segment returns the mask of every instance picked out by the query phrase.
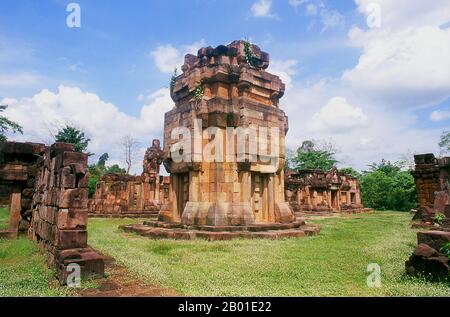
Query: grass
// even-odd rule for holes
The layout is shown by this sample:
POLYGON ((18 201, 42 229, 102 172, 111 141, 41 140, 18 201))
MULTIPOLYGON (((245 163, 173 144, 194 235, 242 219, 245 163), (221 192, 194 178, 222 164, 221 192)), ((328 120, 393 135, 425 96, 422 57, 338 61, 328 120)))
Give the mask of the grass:
MULTIPOLYGON (((237 240, 220 242, 153 240, 132 234, 126 234, 118 229, 119 224, 136 223, 137 219, 89 219, 89 243, 95 248, 115 258, 119 264, 127 267, 131 277, 147 283, 174 289, 182 295, 197 296, 450 296, 450 285, 444 282, 432 283, 416 278, 410 278, 404 275, 404 263, 416 245, 416 231, 410 228, 410 217, 409 213, 387 212, 378 212, 374 214, 350 216, 313 221, 321 225, 322 229, 320 236, 297 239, 273 240, 237 240), (380 264, 382 272, 382 288, 369 288, 366 282, 368 275, 366 271, 369 263, 380 264)), ((38 251, 36 245, 25 237, 14 240, 0 240, 0 296, 69 296, 74 294, 69 289, 59 288, 52 271, 45 267, 45 256, 38 251)), ((95 282, 85 281, 82 288, 96 287, 95 282)))
POLYGON ((404 275, 404 262, 410 255, 416 243, 416 231, 410 229, 410 215, 406 213, 392 212, 378 212, 373 214, 318 220, 313 221, 321 225, 322 230, 319 236, 300 239, 270 240, 238 240, 217 242, 191 241, 152 240, 132 234, 126 234, 119 230, 117 226, 137 221, 128 219, 91 219, 89 227, 89 243, 94 247, 115 258, 119 264, 126 266, 135 277, 148 283, 175 289, 183 295, 196 296, 450 296, 450 285, 446 283, 430 283, 418 278, 410 278, 404 275), (368 276, 367 267, 369 263, 376 263, 380 265, 382 273, 382 288, 369 288, 366 281, 368 276))
POLYGON ((0 230, 5 230, 9 228, 9 212, 8 208, 0 206, 0 230))
POLYGON ((0 297, 37 296, 64 296, 68 294, 67 290, 58 287, 56 281, 53 276, 54 272, 46 268, 46 261, 44 256, 38 250, 34 242, 25 237, 20 237, 15 240, 10 240, 0 239, 0 297))

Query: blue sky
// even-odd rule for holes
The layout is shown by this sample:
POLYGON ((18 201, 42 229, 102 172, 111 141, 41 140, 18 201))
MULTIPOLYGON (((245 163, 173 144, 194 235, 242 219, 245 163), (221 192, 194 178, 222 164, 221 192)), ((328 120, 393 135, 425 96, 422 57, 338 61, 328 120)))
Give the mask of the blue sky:
POLYGON ((72 1, 52 0, 1 0, 0 7, 0 102, 10 104, 7 114, 25 127, 25 135, 11 138, 49 142, 48 130, 55 124, 70 122, 86 130, 93 140, 90 150, 98 154, 110 152, 112 162, 120 162, 120 152, 113 149, 123 133, 132 135, 141 141, 143 151, 153 137, 161 137, 163 114, 173 106, 167 92, 171 69, 180 65, 184 54, 195 51, 202 46, 226 44, 236 39, 248 38, 270 54, 271 64, 269 70, 280 76, 287 84, 287 93, 281 104, 289 116, 291 127, 287 141, 288 146, 294 148, 306 138, 331 140, 341 149, 339 157, 343 165, 352 165, 361 169, 371 162, 386 158, 395 160, 406 153, 437 151, 438 134, 450 126, 450 43, 450 30, 442 26, 450 20, 450 5, 447 0, 436 0, 429 4, 417 0, 381 1, 357 0, 332 1, 320 0, 255 0, 129 1, 83 0, 75 1, 81 6, 81 28, 68 28, 66 24, 66 6, 72 1), (377 3, 381 10, 381 27, 371 28, 367 25, 368 5, 377 3))

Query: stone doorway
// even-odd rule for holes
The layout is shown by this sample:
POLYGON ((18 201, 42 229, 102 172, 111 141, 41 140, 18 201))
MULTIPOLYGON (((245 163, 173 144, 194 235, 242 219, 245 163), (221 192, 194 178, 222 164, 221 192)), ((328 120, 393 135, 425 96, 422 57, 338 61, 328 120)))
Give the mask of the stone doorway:
POLYGON ((333 210, 338 210, 339 206, 338 199, 338 191, 336 190, 331 190, 331 205, 333 210))
POLYGON ((175 178, 174 176, 174 181, 176 178, 176 188, 177 188, 176 192, 180 194, 176 196, 177 203, 177 209, 180 219, 182 215, 187 203, 189 200, 189 175, 188 173, 184 173, 182 174, 177 174, 175 178))

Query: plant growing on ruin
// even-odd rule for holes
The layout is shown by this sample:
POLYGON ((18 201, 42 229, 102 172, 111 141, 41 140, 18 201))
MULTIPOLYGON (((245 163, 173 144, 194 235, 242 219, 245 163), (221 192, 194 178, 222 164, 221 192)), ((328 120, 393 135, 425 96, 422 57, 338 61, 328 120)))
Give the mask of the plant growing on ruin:
POLYGON ((443 131, 442 135, 441 133, 440 142, 438 143, 438 147, 439 145, 441 155, 445 155, 446 153, 450 153, 450 131, 443 131))
POLYGON ((174 89, 177 75, 177 70, 178 72, 177 68, 175 68, 173 73, 171 77, 170 84, 170 92, 172 93, 174 89))
POLYGON ((438 213, 437 215, 436 213, 435 219, 435 223, 440 224, 438 225, 442 225, 444 223, 445 219, 446 218, 444 214, 440 213, 438 213))
MULTIPOLYGON (((6 140, 6 135, 5 137, 6 132, 11 131, 14 133, 23 133, 22 127, 17 123, 10 120, 4 116, 0 115, 0 143, 5 142, 6 140)), ((4 105, 0 105, 0 113, 4 111, 8 106, 4 105)))
POLYGON ((257 67, 257 58, 252 49, 251 44, 249 41, 245 40, 243 42, 244 47, 244 51, 246 62, 249 65, 255 67, 257 67))
POLYGON ((194 93, 194 97, 197 102, 200 102, 203 98, 204 94, 203 83, 201 80, 196 83, 196 86, 193 93, 194 93))
POLYGON ((440 252, 446 256, 450 259, 450 242, 448 242, 442 246, 440 250, 440 252))

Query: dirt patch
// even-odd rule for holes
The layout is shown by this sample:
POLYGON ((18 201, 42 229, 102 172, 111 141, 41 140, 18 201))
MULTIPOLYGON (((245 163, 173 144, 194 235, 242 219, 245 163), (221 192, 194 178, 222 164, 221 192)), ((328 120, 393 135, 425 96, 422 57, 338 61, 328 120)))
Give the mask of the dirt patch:
POLYGON ((106 267, 107 277, 102 279, 96 280, 98 286, 94 288, 91 288, 79 291, 77 295, 83 297, 157 297, 178 296, 176 290, 163 288, 153 285, 146 284, 139 280, 133 278, 126 268, 118 265, 111 259, 106 260, 106 267))

